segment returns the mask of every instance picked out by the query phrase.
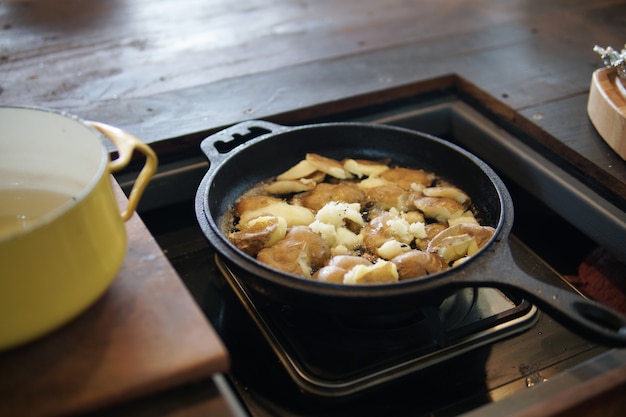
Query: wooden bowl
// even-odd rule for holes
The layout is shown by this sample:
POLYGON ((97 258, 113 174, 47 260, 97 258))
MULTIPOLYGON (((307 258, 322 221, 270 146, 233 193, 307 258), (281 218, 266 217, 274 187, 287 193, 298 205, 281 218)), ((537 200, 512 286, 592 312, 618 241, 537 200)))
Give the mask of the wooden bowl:
POLYGON ((587 109, 589 117, 597 131, 603 139, 622 159, 626 159, 626 82, 617 76, 615 69, 611 68, 605 68, 594 71, 592 78, 587 109))

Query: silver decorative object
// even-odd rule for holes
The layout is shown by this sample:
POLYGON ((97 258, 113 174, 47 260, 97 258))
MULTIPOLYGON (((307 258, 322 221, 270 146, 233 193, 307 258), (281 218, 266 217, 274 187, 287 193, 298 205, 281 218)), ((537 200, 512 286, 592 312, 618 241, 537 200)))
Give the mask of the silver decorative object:
POLYGON ((597 45, 592 49, 600 55, 606 67, 615 68, 617 72, 617 74, 621 79, 626 80, 626 49, 622 49, 621 52, 617 52, 610 46, 603 48, 597 45))

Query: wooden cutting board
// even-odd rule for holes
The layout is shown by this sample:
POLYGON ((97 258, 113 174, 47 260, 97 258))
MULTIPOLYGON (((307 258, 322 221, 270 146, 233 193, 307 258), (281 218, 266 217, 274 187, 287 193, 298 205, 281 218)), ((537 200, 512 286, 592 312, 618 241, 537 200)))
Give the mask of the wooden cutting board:
MULTIPOLYGON (((69 415, 95 410, 150 394, 188 382, 198 380, 228 369, 229 359, 225 347, 139 217, 135 214, 126 224, 129 248, 124 264, 113 284, 105 294, 83 314, 55 332, 30 344, 0 354, 0 416, 48 416, 69 415)), ((115 182, 115 188, 122 207, 125 203, 125 197, 115 182)))
POLYGON ((599 134, 610 147, 624 159, 626 160, 626 82, 617 77, 616 70, 612 68, 605 68, 594 71, 592 78, 587 109, 589 117, 599 134))

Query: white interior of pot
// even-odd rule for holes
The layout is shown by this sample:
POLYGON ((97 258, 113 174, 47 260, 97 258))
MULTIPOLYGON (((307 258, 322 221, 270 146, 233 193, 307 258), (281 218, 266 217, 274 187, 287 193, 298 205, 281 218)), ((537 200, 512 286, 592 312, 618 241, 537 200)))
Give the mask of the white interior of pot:
POLYGON ((29 225, 29 229, 58 216, 90 192, 103 174, 108 160, 108 156, 96 132, 74 118, 45 110, 9 107, 0 109, 0 190, 5 196, 5 200, 0 206, 0 216, 13 216, 17 202, 9 207, 7 195, 14 196, 13 200, 20 200, 20 196, 15 194, 21 190, 41 190, 63 194, 69 197, 68 202, 46 213, 39 213, 37 220, 29 225))

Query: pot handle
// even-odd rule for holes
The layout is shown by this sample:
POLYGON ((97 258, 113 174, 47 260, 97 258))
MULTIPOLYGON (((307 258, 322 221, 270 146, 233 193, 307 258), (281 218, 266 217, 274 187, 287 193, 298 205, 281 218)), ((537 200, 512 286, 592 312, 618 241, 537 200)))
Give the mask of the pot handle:
POLYGON ((118 128, 103 123, 91 121, 85 121, 86 124, 96 129, 113 142, 118 151, 118 158, 109 162, 108 167, 111 174, 125 168, 130 162, 135 149, 145 155, 146 161, 137 178, 134 183, 128 198, 128 203, 126 208, 121 214, 122 219, 126 221, 132 216, 148 183, 156 171, 158 164, 158 160, 154 151, 147 145, 134 136, 118 128))
POLYGON ((231 151, 244 145, 250 141, 264 135, 274 133, 280 130, 288 129, 287 127, 266 121, 256 120, 250 120, 242 122, 219 131, 203 140, 201 144, 201 148, 210 161, 212 166, 217 163, 221 162, 231 151))
POLYGON ((474 277, 464 281, 466 285, 473 283, 480 286, 491 286, 503 289, 508 289, 521 294, 529 301, 571 331, 597 343, 609 346, 626 347, 626 316, 619 312, 601 303, 586 298, 575 292, 549 284, 527 273, 518 265, 513 256, 509 244, 503 246, 496 257, 499 258, 494 265, 498 265, 497 271, 486 263, 482 264, 474 277))

